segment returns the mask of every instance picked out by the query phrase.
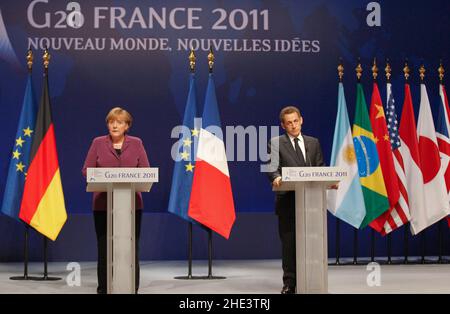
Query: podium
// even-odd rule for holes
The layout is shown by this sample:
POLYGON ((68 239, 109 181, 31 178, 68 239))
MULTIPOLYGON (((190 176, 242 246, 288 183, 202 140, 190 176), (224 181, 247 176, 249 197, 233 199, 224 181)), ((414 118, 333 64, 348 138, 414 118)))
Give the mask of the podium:
POLYGON ((87 168, 87 192, 107 192, 107 294, 135 294, 135 269, 136 265, 135 256, 135 192, 149 192, 153 183, 158 182, 158 168, 87 168))
POLYGON ((296 293, 306 294, 307 293, 328 293, 328 258, 327 235, 327 210, 326 189, 344 179, 348 176, 346 170, 338 167, 282 167, 282 182, 281 186, 273 189, 275 191, 295 191, 296 260, 296 275, 297 289, 296 293))

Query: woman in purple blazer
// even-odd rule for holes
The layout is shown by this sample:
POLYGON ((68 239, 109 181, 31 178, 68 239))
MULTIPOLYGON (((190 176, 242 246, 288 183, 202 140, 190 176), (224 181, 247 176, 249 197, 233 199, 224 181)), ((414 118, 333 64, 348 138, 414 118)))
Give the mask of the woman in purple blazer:
MULTIPOLYGON (((94 139, 88 152, 82 171, 83 174, 86 178, 86 172, 88 167, 149 167, 147 155, 141 139, 127 135, 127 133, 132 124, 132 116, 125 110, 119 107, 115 107, 109 112, 106 118, 109 135, 101 136, 94 139)), ((105 192, 93 194, 93 208, 98 250, 98 263, 97 268, 98 284, 97 293, 106 293, 107 287, 107 266, 106 262, 107 256, 107 221, 106 217, 107 199, 105 192)), ((140 231, 143 203, 141 193, 136 193, 136 282, 136 292, 139 286, 139 257, 138 259, 140 231)))

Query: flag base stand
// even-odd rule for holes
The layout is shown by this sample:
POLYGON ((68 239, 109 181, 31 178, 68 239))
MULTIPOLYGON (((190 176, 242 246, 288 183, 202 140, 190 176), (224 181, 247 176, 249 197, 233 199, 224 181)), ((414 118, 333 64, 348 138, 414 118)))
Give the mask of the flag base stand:
POLYGON ((63 279, 59 277, 53 277, 46 276, 42 277, 39 277, 31 280, 38 281, 58 281, 63 279))
POLYGON ((328 263, 329 266, 334 265, 334 266, 338 266, 341 265, 340 258, 340 219, 336 219, 336 244, 335 242, 336 248, 336 255, 335 262, 333 263, 328 263))
POLYGON ((390 263, 388 260, 380 260, 374 259, 376 260, 370 260, 369 263, 376 263, 380 265, 388 265, 392 264, 392 260, 390 263))
POLYGON ((405 265, 418 265, 422 264, 422 259, 420 257, 414 258, 408 257, 408 259, 404 259, 402 264, 405 265))
POLYGON ((405 259, 403 258, 394 258, 396 259, 391 258, 387 260, 386 264, 389 265, 404 265, 405 263, 405 259))
MULTIPOLYGON (((444 256, 444 239, 443 224, 445 219, 444 219, 440 221, 438 226, 439 246, 439 253, 438 258, 436 262, 438 264, 448 264, 450 261, 450 260, 445 258, 449 256, 444 256)), ((447 222, 445 222, 445 225, 447 225, 447 222)))
POLYGON ((24 271, 23 276, 13 276, 9 278, 9 280, 18 281, 36 280, 38 277, 29 276, 28 273, 29 252, 28 251, 29 232, 30 226, 24 223, 25 228, 24 235, 24 271))
POLYGON ((330 262, 329 261, 328 266, 338 266, 342 265, 341 261, 338 259, 336 259, 335 262, 330 262))
POLYGON ((31 280, 33 281, 39 279, 39 277, 25 276, 25 275, 23 276, 14 276, 9 278, 9 280, 18 281, 24 281, 31 280))
POLYGON ((181 280, 221 280, 226 279, 226 277, 220 276, 177 276, 179 277, 174 277, 174 279, 181 280))
POLYGON ((187 276, 178 276, 174 277, 174 279, 181 280, 194 280, 201 279, 201 276, 191 276, 193 275, 189 276, 189 275, 187 276))
POLYGON ((39 277, 32 279, 35 281, 58 281, 63 279, 59 277, 52 277, 48 276, 48 270, 47 247, 47 237, 45 236, 43 236, 44 242, 44 272, 43 277, 39 277))
POLYGON ((433 261, 434 260, 427 260, 429 259, 422 261, 422 260, 417 264, 427 265, 434 264, 434 265, 438 264, 438 261, 437 260, 433 261))
POLYGON ((177 276, 173 279, 180 280, 222 280, 227 278, 223 276, 213 276, 212 273, 212 230, 208 229, 208 276, 192 276, 192 259, 193 261, 192 252, 192 233, 193 235, 192 226, 193 226, 192 222, 189 222, 188 230, 189 244, 189 248, 188 253, 189 251, 188 266, 188 276, 177 276))
POLYGON ((332 265, 345 266, 360 266, 369 264, 372 261, 368 260, 354 260, 346 262, 340 261, 339 264, 334 264, 332 265))

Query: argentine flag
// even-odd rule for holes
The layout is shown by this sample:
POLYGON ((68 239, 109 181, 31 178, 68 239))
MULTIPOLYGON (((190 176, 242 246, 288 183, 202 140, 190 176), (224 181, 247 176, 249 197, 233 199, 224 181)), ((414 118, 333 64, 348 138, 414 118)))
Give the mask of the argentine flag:
POLYGON ((360 226, 366 214, 363 194, 359 176, 357 163, 347 108, 343 85, 340 81, 338 95, 338 109, 335 128, 330 166, 333 166, 345 168, 348 173, 348 177, 344 180, 340 182, 337 190, 328 190, 327 194, 328 206, 329 211, 342 220, 357 228, 360 226))

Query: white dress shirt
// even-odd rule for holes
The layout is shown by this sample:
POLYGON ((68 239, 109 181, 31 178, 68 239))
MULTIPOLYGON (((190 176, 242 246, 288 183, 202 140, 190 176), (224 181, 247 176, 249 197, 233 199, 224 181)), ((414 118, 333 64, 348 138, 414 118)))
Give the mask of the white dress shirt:
MULTIPOLYGON (((306 163, 305 144, 304 140, 303 138, 301 134, 301 132, 297 138, 299 139, 298 143, 302 152, 305 161, 306 163)), ((295 151, 295 144, 294 140, 295 138, 288 134, 288 136, 292 145, 294 148, 295 151)))

